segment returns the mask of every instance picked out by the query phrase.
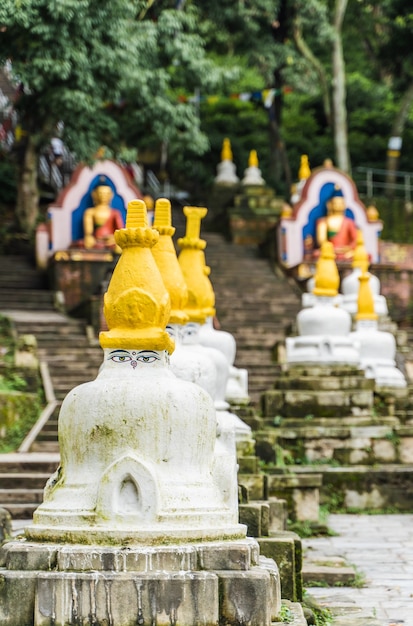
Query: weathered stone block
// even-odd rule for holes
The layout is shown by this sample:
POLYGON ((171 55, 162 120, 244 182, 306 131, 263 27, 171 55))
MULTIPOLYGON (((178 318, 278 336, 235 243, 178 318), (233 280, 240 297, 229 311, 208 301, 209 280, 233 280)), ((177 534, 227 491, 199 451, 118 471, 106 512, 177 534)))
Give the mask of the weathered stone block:
POLYGON ((321 474, 293 474, 291 475, 274 475, 268 476, 268 490, 269 494, 286 500, 288 506, 289 516, 292 520, 302 520, 319 521, 319 490, 322 480, 321 474))
POLYGON ((413 454, 413 437, 401 437, 399 445, 399 458, 401 463, 408 464, 412 464, 413 454))
POLYGON ((41 570, 48 571, 56 568, 57 558, 57 546, 54 544, 49 545, 45 544, 32 544, 25 541, 15 540, 7 543, 1 548, 2 559, 6 568, 10 570, 41 570))
POLYGON ((392 463, 396 462, 397 453, 394 442, 390 440, 378 439, 380 440, 373 440, 372 444, 372 448, 373 456, 376 462, 383 463, 392 463))
POLYGON ((258 471, 258 458, 255 456, 238 456, 238 461, 239 471, 238 469, 239 474, 256 474, 258 471))
POLYGON ((264 416, 275 416, 280 413, 283 407, 284 403, 284 394, 282 391, 274 390, 269 390, 264 393, 261 397, 261 405, 262 411, 264 416))
POLYGON ((37 572, 25 572, 23 576, 21 571, 14 571, 0 570, 0 624, 3 626, 21 626, 25 625, 32 626, 33 620, 37 572))
POLYGON ((260 551, 262 555, 273 559, 277 564, 280 574, 282 598, 293 601, 302 601, 302 578, 301 574, 302 564, 302 547, 301 540, 295 533, 289 532, 282 532, 276 534, 269 538, 261 538, 257 540, 260 547, 260 551))
POLYGON ((268 502, 269 504, 269 536, 273 533, 285 530, 286 528, 288 516, 288 506, 286 500, 277 498, 269 498, 268 502))
POLYGON ((261 504, 257 503, 251 503, 247 504, 239 504, 239 520, 241 524, 245 524, 247 527, 247 535, 250 537, 258 537, 262 536, 262 508, 261 504))
POLYGON ((160 626, 169 626, 172 622, 188 626, 198 623, 210 625, 217 623, 219 610, 218 576, 211 572, 180 572, 172 573, 154 572, 146 574, 114 573, 78 573, 52 572, 39 574, 35 606, 34 626, 50 626, 51 618, 56 626, 63 626, 69 623, 103 623, 125 625, 140 623, 155 623, 160 626))
POLYGON ((252 564, 256 564, 258 557, 258 547, 255 540, 247 540, 238 543, 234 541, 227 545, 218 543, 214 546, 198 546, 198 569, 210 571, 213 570, 240 570, 244 571, 249 570, 252 564))
POLYGON ((261 567, 257 567, 246 573, 222 572, 217 572, 219 577, 220 595, 222 599, 220 610, 220 623, 227 624, 248 624, 252 626, 270 626, 274 612, 272 584, 269 571, 261 567))
POLYGON ((243 474, 239 476, 239 483, 243 485, 248 491, 248 496, 249 500, 266 500, 266 476, 263 474, 243 474))

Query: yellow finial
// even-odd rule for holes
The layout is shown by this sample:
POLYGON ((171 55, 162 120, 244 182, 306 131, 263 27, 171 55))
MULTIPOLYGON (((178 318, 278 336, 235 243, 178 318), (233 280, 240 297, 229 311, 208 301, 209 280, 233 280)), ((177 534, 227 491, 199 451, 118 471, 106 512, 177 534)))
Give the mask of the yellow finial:
POLYGON ((286 219, 290 219, 292 218, 293 210, 291 206, 286 202, 284 202, 282 206, 281 217, 281 218, 286 219))
POLYGON ((364 246, 364 241, 362 231, 359 230, 357 233, 356 245, 353 256, 352 262, 352 266, 354 269, 358 268, 362 270, 367 272, 369 264, 369 260, 367 252, 364 246))
POLYGON ((156 200, 153 227, 160 232, 165 229, 171 230, 174 232, 169 233, 172 237, 175 232, 175 228, 172 227, 171 214, 171 204, 169 200, 161 198, 161 199, 156 200))
POLYGON ((204 250, 206 246, 206 242, 199 238, 201 220, 207 213, 207 208, 191 207, 184 207, 184 213, 187 218, 186 236, 178 240, 178 245, 181 250, 178 259, 181 268, 188 288, 188 301, 185 311, 189 316, 189 321, 201 323, 205 323, 207 317, 215 315, 215 295, 210 281, 208 275, 210 270, 205 261, 204 250))
POLYGON ((338 270, 335 261, 335 254, 333 244, 327 241, 322 244, 319 258, 316 265, 315 277, 315 286, 313 290, 314 295, 321 296, 333 297, 337 295, 340 281, 338 270))
POLYGON ((159 237, 158 232, 148 227, 145 203, 141 200, 129 201, 125 228, 115 231, 115 240, 123 251, 116 266, 104 298, 104 313, 109 330, 101 332, 99 337, 102 348, 167 350, 171 354, 174 349, 174 343, 165 329, 169 319, 171 305, 169 296, 150 249, 157 241, 159 237))
MULTIPOLYGON (((208 209, 204 208, 185 206, 183 210, 184 214, 187 218, 186 225, 186 233, 185 238, 196 241, 201 242, 200 237, 201 220, 205 217, 208 209)), ((203 249, 205 246, 203 244, 203 249)), ((204 244, 206 242, 202 242, 204 244)))
POLYGON ((375 312, 374 303, 374 299, 371 288, 369 276, 367 272, 363 271, 359 278, 360 283, 358 295, 358 311, 356 315, 356 321, 363 320, 377 320, 378 316, 375 312))
POLYGON ((309 164, 308 155, 303 154, 305 155, 301 155, 299 172, 298 173, 298 178, 301 182, 301 180, 305 180, 309 178, 311 174, 311 170, 309 166, 309 164))
POLYGON ((258 167, 259 163, 258 159, 257 152, 256 150, 251 150, 249 156, 248 166, 251 167, 258 167))
POLYGON ((169 322, 173 324, 185 324, 188 320, 188 316, 184 311, 188 298, 188 292, 185 280, 180 266, 177 257, 174 245, 172 240, 175 230, 171 222, 171 204, 169 200, 165 199, 158 199, 155 204, 154 223, 154 227, 159 233, 159 241, 153 246, 152 251, 155 261, 163 279, 166 288, 169 293, 171 300, 171 310, 169 322))
POLYGON ((140 228, 144 228, 148 227, 147 213, 147 209, 144 201, 140 200, 134 200, 129 202, 126 220, 125 229, 140 228))
POLYGON ((232 161, 233 157, 230 140, 229 138, 224 138, 222 146, 221 157, 221 161, 226 161, 224 160, 232 161))
POLYGON ((378 221, 379 217, 379 213, 377 208, 373 205, 369 205, 366 210, 367 218, 369 222, 373 222, 378 221))

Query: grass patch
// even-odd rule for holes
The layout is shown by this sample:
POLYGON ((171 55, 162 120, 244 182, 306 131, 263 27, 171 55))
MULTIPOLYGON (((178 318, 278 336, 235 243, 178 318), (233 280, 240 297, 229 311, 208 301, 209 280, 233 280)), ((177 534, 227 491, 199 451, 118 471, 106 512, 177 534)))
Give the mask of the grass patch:
POLYGON ((330 626, 333 622, 333 617, 331 611, 326 607, 320 607, 316 600, 309 594, 305 590, 302 604, 305 617, 306 617, 308 624, 312 624, 315 626, 330 626))
POLYGON ((0 453, 7 453, 17 450, 19 446, 37 420, 44 405, 44 394, 40 382, 40 378, 32 377, 36 382, 28 392, 28 384, 24 377, 24 371, 16 370, 14 363, 14 356, 17 344, 17 337, 10 320, 4 316, 0 316, 0 453))

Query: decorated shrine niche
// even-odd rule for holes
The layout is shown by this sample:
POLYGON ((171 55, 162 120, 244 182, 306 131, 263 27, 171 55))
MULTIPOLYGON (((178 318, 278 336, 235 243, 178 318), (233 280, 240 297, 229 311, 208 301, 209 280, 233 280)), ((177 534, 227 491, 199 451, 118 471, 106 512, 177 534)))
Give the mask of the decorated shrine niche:
POLYGON ((93 167, 79 166, 75 171, 69 184, 63 189, 54 203, 49 206, 47 223, 40 226, 36 234, 36 255, 38 267, 48 269, 52 289, 63 294, 64 306, 68 312, 78 311, 87 317, 93 316, 90 311, 94 297, 99 303, 104 284, 110 277, 121 251, 117 248, 113 235, 114 231, 124 227, 125 223, 127 203, 135 199, 142 199, 142 192, 133 182, 128 171, 121 165, 111 160, 97 161, 93 167))
POLYGON ((379 262, 379 239, 383 224, 378 218, 377 210, 372 206, 367 209, 359 197, 354 181, 345 173, 328 164, 314 170, 305 182, 300 196, 292 206, 290 211, 284 211, 278 226, 278 246, 280 263, 287 268, 299 268, 303 265, 310 266, 316 262, 323 240, 332 241, 338 262, 351 263, 352 255, 356 245, 358 231, 362 233, 365 247, 372 263, 379 262))
POLYGON ((68 258, 72 256, 69 251, 77 248, 76 258, 79 258, 79 249, 113 248, 113 243, 108 241, 108 245, 103 245, 103 241, 85 245, 85 213, 90 209, 95 209, 97 205, 107 203, 112 215, 117 214, 118 218, 111 221, 114 229, 125 223, 126 209, 127 203, 133 199, 142 198, 142 194, 138 187, 134 184, 127 170, 118 163, 109 160, 99 161, 92 167, 81 165, 75 171, 69 184, 63 188, 56 201, 49 206, 47 224, 40 227, 36 237, 36 252, 39 265, 45 267, 49 259, 59 253, 67 253, 59 255, 68 258), (99 187, 107 189, 97 197, 99 187))

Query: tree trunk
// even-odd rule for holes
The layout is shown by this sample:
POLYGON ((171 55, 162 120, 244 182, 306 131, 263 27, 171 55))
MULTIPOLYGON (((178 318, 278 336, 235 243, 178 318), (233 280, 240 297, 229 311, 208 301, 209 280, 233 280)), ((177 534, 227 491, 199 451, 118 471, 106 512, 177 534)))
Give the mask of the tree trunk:
POLYGON ((26 143, 23 155, 19 165, 17 187, 16 216, 17 226, 19 230, 30 238, 33 234, 36 226, 39 212, 39 196, 37 180, 37 154, 32 136, 28 135, 26 139, 26 143))
POLYGON ((336 0, 333 20, 334 36, 332 60, 333 66, 333 97, 334 137, 336 160, 337 167, 347 173, 350 173, 350 162, 348 146, 347 116, 346 101, 346 90, 345 67, 342 43, 342 26, 348 0, 336 0))
POLYGON ((396 116, 393 122, 391 133, 391 138, 400 138, 400 147, 389 145, 387 153, 386 170, 386 195, 390 197, 394 196, 394 186, 396 182, 396 173, 398 166, 400 156, 401 140, 403 136, 406 121, 413 102, 413 80, 408 87, 401 101, 400 107, 396 116))

